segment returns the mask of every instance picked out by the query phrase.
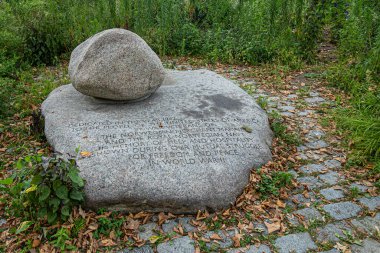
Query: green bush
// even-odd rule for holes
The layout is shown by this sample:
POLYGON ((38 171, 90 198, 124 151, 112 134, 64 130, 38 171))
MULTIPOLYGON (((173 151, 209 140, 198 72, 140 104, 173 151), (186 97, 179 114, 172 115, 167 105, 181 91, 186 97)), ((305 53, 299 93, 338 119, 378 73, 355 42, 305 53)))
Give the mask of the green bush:
POLYGON ((0 183, 0 189, 11 197, 8 209, 9 214, 14 216, 23 217, 23 219, 35 221, 47 218, 48 223, 54 223, 59 220, 66 220, 70 215, 72 208, 81 204, 84 199, 84 180, 79 176, 79 172, 74 159, 67 160, 60 157, 55 157, 45 158, 39 155, 31 155, 17 161, 15 171, 11 176, 0 183))

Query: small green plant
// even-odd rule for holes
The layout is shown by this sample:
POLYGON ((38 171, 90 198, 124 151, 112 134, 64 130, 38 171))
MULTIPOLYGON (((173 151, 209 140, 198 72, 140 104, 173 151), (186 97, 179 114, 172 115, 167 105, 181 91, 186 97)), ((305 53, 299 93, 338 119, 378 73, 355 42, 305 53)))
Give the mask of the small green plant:
POLYGON ((271 125, 272 127, 273 133, 274 131, 275 136, 281 139, 286 143, 289 145, 298 145, 301 143, 300 138, 297 134, 293 133, 288 133, 287 130, 286 126, 280 121, 278 120, 273 120, 271 125))
POLYGON ((125 217, 117 217, 117 213, 112 213, 110 217, 102 217, 98 219, 98 221, 99 227, 94 232, 94 238, 98 239, 102 235, 109 236, 109 235, 113 230, 114 232, 116 237, 120 237, 122 236, 122 232, 121 228, 125 221, 125 217))
POLYGON ((291 184, 291 180, 293 179, 293 175, 290 173, 284 172, 278 171, 280 172, 274 172, 269 175, 263 173, 259 171, 260 177, 261 175, 261 180, 258 184, 257 187, 257 191, 261 194, 262 198, 266 198, 270 195, 273 195, 278 196, 281 188, 288 186, 291 184))
POLYGON ((1 183, 3 185, 8 185, 8 187, 2 186, 0 189, 10 197, 11 202, 8 211, 10 215, 14 215, 29 220, 47 219, 48 223, 54 223, 59 220, 67 220, 71 213, 72 208, 81 204, 84 199, 84 181, 79 175, 79 171, 76 165, 76 159, 66 159, 56 156, 48 158, 37 155, 30 155, 18 160, 16 164, 16 169, 14 174, 1 183))
POLYGON ((71 239, 70 236, 70 231, 66 228, 60 228, 55 234, 51 236, 52 242, 51 240, 52 245, 58 248, 62 251, 67 250, 76 250, 76 247, 72 245, 67 244, 67 241, 71 239))
POLYGON ((266 109, 268 108, 268 99, 266 97, 260 96, 257 98, 257 102, 260 107, 265 110, 266 109))
POLYGON ((360 192, 359 188, 355 186, 355 187, 350 188, 350 197, 353 198, 357 198, 359 196, 360 192))

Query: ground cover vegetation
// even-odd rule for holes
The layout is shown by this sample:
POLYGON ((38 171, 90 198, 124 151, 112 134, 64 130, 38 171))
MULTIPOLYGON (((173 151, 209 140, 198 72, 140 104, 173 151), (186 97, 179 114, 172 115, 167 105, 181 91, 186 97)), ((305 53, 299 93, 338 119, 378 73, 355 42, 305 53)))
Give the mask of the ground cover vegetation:
MULTIPOLYGON (((146 219, 151 215, 143 214, 126 216, 103 211, 86 215, 84 211, 77 207, 83 199, 83 182, 78 174, 74 161, 84 153, 68 161, 53 154, 43 135, 43 122, 38 109, 40 104, 53 89, 69 82, 67 74, 67 61, 72 50, 81 42, 95 33, 108 28, 119 27, 129 29, 140 35, 161 57, 169 59, 167 67, 172 67, 183 56, 189 62, 215 65, 219 63, 255 66, 264 74, 273 77, 271 83, 284 79, 284 73, 313 67, 319 74, 309 74, 308 78, 322 80, 325 85, 333 86, 344 91, 346 96, 337 97, 335 109, 327 111, 336 122, 340 134, 345 136, 341 144, 351 150, 346 166, 359 166, 365 169, 361 176, 368 178, 379 178, 380 171, 380 2, 368 0, 267 0, 209 0, 162 0, 156 1, 146 0, 56 1, 33 0, 25 1, 8 0, 0 2, 0 163, 1 215, 8 218, 12 228, 0 232, 16 235, 7 245, 2 245, 2 250, 29 249, 41 246, 48 252, 54 247, 63 251, 78 248, 88 248, 98 238, 104 248, 115 246, 113 242, 123 241, 123 246, 142 243, 138 239, 133 242, 128 237, 139 219, 146 219), (91 239, 70 243, 71 238, 75 238, 86 228, 91 239), (330 47, 329 54, 321 56, 320 47, 322 41, 330 47), (19 237, 26 231, 34 231, 27 236, 19 237)), ((252 186, 237 203, 245 203, 247 197, 256 194, 265 201, 269 196, 284 195, 284 188, 292 186, 292 176, 284 170, 294 163, 279 158, 276 162, 256 172, 252 186)), ((275 158, 288 156, 300 142, 297 134, 289 131, 279 115, 271 115, 272 129, 276 135, 275 144, 275 158)), ((225 212, 220 219, 222 223, 233 219, 225 212)), ((268 102, 259 98, 259 104, 264 108, 268 102)), ((254 75, 260 79, 260 73, 253 71, 254 75)), ((211 226, 221 222, 216 218, 211 226)), ((199 214, 199 220, 203 220, 203 214, 199 214)), ((163 240, 165 236, 153 239, 163 240)))

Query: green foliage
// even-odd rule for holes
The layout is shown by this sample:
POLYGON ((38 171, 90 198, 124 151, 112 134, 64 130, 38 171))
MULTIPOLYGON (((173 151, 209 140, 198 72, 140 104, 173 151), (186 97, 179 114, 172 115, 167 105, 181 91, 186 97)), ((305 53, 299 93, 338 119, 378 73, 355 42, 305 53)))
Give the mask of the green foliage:
POLYGON ((260 171, 259 172, 261 179, 257 186, 257 191, 261 194, 262 198, 266 198, 270 196, 268 195, 273 195, 278 196, 280 192, 280 189, 284 187, 289 186, 293 177, 292 174, 285 172, 279 172, 277 171, 270 174, 265 174, 260 171))
POLYGON ((273 120, 271 124, 272 129, 276 137, 279 138, 289 145, 298 145, 301 143, 300 138, 297 134, 288 132, 286 126, 279 120, 273 120))
POLYGON ((102 236, 100 235, 109 236, 110 232, 113 231, 115 232, 115 236, 117 237, 121 237, 122 236, 122 232, 121 228, 125 221, 125 217, 118 217, 116 213, 112 213, 110 217, 102 217, 98 219, 98 223, 99 227, 94 232, 94 238, 98 239, 102 236))
POLYGON ((50 223, 54 223, 59 220, 67 220, 71 213, 73 207, 81 204, 84 199, 84 190, 83 192, 84 182, 80 175, 74 159, 67 160, 60 157, 45 158, 38 155, 33 155, 17 160, 15 172, 6 182, 1 183, 1 190, 11 196, 11 202, 8 210, 9 214, 31 220, 46 219, 50 223))
POLYGON ((69 250, 76 250, 76 248, 75 246, 66 244, 66 241, 71 240, 70 236, 70 232, 67 228, 63 228, 58 229, 56 233, 55 234, 51 236, 51 241, 52 245, 58 248, 62 251, 69 250))

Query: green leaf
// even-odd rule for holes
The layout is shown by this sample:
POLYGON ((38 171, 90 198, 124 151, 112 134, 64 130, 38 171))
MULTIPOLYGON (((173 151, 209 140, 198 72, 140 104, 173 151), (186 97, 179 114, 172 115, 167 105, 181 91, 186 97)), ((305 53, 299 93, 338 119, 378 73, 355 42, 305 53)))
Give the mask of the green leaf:
POLYGON ((17 229, 15 233, 18 234, 23 232, 27 230, 33 223, 32 221, 24 221, 24 223, 23 221, 17 229))
POLYGON ((13 178, 10 177, 2 180, 0 180, 0 185, 9 185, 13 183, 13 178))
POLYGON ((22 169, 23 167, 23 163, 21 159, 19 159, 16 164, 16 168, 18 169, 22 169))
POLYGON ((45 217, 47 214, 47 208, 43 208, 39 209, 38 213, 38 217, 41 218, 45 217))
POLYGON ((54 207, 58 207, 60 203, 60 200, 58 198, 54 197, 55 198, 51 198, 49 201, 49 205, 54 208, 54 207))
POLYGON ((60 185, 62 186, 59 186, 55 192, 57 196, 61 199, 68 199, 68 188, 64 185, 60 185))
POLYGON ((63 206, 61 210, 62 215, 67 216, 71 215, 70 214, 70 208, 67 206, 63 206))
POLYGON ((39 184, 42 182, 42 176, 40 175, 35 175, 32 180, 31 183, 32 184, 38 185, 39 184))
POLYGON ((48 186, 44 185, 40 186, 38 190, 39 192, 39 201, 41 202, 47 199, 49 196, 51 192, 50 188, 48 186))
POLYGON ((55 212, 48 212, 47 219, 48 217, 48 223, 52 224, 53 223, 54 223, 57 217, 57 213, 55 212))
POLYGON ((84 182, 82 178, 79 176, 78 171, 79 170, 75 169, 71 168, 68 174, 69 178, 71 179, 73 183, 77 184, 79 187, 83 187, 84 186, 84 182))
POLYGON ((84 196, 83 192, 76 190, 72 190, 70 193, 70 198, 75 200, 82 201, 84 196))
POLYGON ((59 180, 55 180, 53 183, 53 189, 56 193, 58 190, 58 189, 62 184, 63 183, 59 180))

